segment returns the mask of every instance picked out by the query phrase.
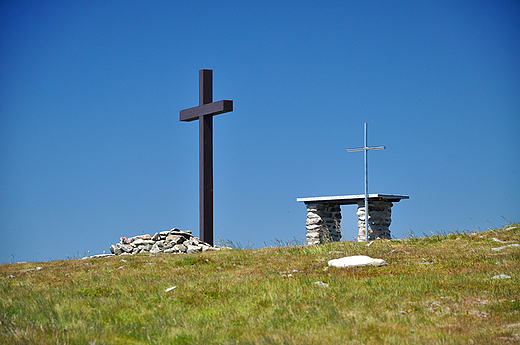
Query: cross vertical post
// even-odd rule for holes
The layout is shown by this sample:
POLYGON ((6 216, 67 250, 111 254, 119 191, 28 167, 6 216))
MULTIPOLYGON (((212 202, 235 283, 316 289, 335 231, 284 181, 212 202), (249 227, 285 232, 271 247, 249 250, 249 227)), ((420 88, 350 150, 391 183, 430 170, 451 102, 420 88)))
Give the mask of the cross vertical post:
POLYGON ((368 150, 374 150, 385 149, 385 146, 372 147, 368 147, 367 130, 368 125, 364 122, 364 147, 360 148, 351 149, 347 149, 347 153, 348 152, 364 151, 364 162, 365 184, 365 194, 364 198, 365 208, 365 241, 369 241, 369 217, 368 200, 369 196, 368 189, 368 150))
POLYGON ((213 102, 212 70, 203 69, 199 71, 199 106, 180 111, 180 121, 188 121, 199 120, 199 195, 200 239, 204 242, 213 245, 213 170, 212 127, 212 120, 213 116, 227 112, 233 111, 233 101, 229 100, 225 100, 213 102))
MULTIPOLYGON (((212 117, 211 115, 199 116, 199 147, 200 151, 199 160, 199 204, 200 232, 201 240, 212 245, 213 245, 213 178, 212 117)), ((199 106, 206 104, 212 103, 213 94, 212 85, 212 70, 199 70, 199 106)))

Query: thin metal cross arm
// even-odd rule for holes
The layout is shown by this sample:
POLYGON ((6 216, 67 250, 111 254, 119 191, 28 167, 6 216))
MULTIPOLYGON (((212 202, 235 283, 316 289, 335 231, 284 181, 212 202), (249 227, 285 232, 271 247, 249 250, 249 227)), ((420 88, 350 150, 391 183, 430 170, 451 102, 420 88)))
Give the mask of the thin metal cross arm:
POLYGON ((387 147, 383 146, 380 146, 376 147, 366 147, 360 148, 348 149, 345 151, 350 152, 355 152, 369 150, 375 150, 384 149, 387 147))

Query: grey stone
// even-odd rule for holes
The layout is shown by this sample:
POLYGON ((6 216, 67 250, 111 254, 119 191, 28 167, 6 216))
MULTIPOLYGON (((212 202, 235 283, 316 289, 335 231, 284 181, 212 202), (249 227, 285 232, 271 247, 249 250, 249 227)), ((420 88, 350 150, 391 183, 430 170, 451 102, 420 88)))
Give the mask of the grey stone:
POLYGON ((151 251, 149 252, 154 254, 160 252, 161 250, 157 244, 158 243, 154 244, 150 250, 151 251))
POLYGON ((123 252, 127 252, 128 253, 132 252, 133 248, 132 246, 123 244, 120 244, 119 247, 123 252))
POLYGON ((151 251, 149 250, 153 247, 149 244, 144 244, 142 245, 141 245, 137 248, 141 251, 139 252, 147 251, 151 251))
POLYGON ((315 231, 319 229, 326 229, 327 227, 323 225, 313 224, 315 225, 310 225, 306 226, 307 230, 309 231, 313 231, 313 230, 315 231))
POLYGON ((139 246, 144 244, 145 243, 143 239, 139 238, 135 240, 131 243, 134 244, 135 246, 139 246))
POLYGON ((184 236, 175 234, 169 234, 166 238, 165 243, 173 242, 175 244, 180 244, 184 242, 186 240, 184 236))
POLYGON ((188 254, 192 254, 197 253, 201 251, 201 248, 197 246, 191 245, 187 245, 186 248, 187 248, 186 253, 188 254))
POLYGON ((192 238, 188 240, 183 243, 184 245, 189 246, 187 245, 196 246, 200 246, 201 244, 201 243, 198 239, 194 238, 192 238))
POLYGON ((318 225, 323 223, 323 219, 321 218, 309 218, 306 220, 306 224, 307 226, 312 225, 318 225))
POLYGON ((192 233, 190 230, 183 231, 176 228, 174 228, 170 230, 170 234, 181 234, 190 235, 191 237, 192 233))
POLYGON ((174 249, 175 247, 176 251, 182 252, 186 252, 187 248, 184 244, 178 244, 173 247, 174 249))
POLYGON ((318 238, 320 237, 320 233, 316 231, 309 231, 307 234, 307 238, 309 238, 313 239, 318 238))
POLYGON ((316 213, 309 211, 307 215, 307 218, 311 219, 314 218, 320 218, 320 216, 316 213))

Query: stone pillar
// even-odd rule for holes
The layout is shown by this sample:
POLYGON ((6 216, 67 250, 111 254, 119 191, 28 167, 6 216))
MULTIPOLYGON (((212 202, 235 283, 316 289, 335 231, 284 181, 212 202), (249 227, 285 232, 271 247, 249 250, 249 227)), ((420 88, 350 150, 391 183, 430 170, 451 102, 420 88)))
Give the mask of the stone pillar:
POLYGON ((308 213, 306 222, 307 236, 307 244, 310 245, 317 244, 329 241, 340 241, 341 237, 341 209, 339 204, 319 203, 310 203, 306 205, 308 213))
MULTIPOLYGON (((369 240, 380 239, 390 239, 390 232, 389 227, 391 223, 391 207, 393 206, 392 202, 384 200, 369 200, 369 240)), ((357 215, 359 220, 358 225, 359 230, 358 235, 358 242, 365 241, 365 209, 364 200, 358 202, 358 208, 357 215)))

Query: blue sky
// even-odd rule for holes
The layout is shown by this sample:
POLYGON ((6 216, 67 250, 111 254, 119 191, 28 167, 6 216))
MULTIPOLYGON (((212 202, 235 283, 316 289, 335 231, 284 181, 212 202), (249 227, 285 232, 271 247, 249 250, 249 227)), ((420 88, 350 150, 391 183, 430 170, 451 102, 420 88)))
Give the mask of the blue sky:
MULTIPOLYGON (((215 237, 258 247, 305 236, 306 208, 296 197, 354 194, 363 194, 363 154, 347 153, 345 149, 363 145, 363 123, 369 123, 369 146, 386 145, 386 150, 369 152, 370 192, 411 195, 393 207, 391 234, 398 239, 411 232, 418 235, 457 230, 485 230, 520 221, 520 5, 515 1, 184 1, 3 1, 0 5, 0 229, 0 263, 23 261, 45 261, 105 252, 122 237, 154 232, 176 227, 198 233, 198 123, 179 122, 179 111, 198 105, 198 69, 214 69, 214 100, 233 99, 235 111, 214 117, 214 169, 215 237)), ((343 206, 343 239, 352 240, 358 232, 355 206, 343 206)))

